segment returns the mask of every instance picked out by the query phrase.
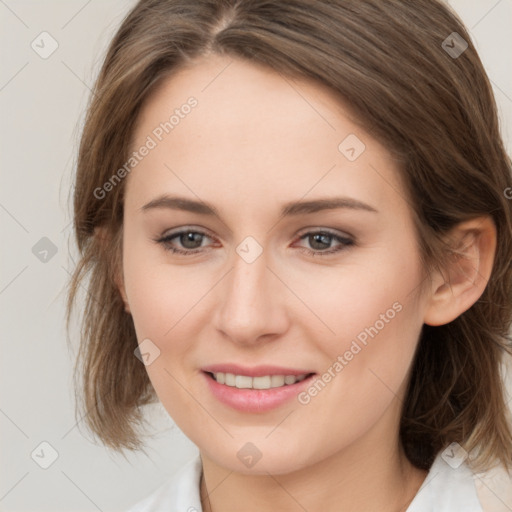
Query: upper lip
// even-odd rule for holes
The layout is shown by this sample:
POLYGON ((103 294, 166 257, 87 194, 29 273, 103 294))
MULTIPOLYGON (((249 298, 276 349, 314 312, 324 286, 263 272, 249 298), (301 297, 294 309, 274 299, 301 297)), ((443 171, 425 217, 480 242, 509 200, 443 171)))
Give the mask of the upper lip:
POLYGON ((229 373, 233 374, 253 377, 257 377, 271 375, 291 375, 295 376, 306 375, 313 373, 309 370, 281 367, 269 365, 262 365, 251 367, 246 367, 231 363, 224 364, 215 364, 206 366, 202 368, 202 371, 210 373, 229 373))

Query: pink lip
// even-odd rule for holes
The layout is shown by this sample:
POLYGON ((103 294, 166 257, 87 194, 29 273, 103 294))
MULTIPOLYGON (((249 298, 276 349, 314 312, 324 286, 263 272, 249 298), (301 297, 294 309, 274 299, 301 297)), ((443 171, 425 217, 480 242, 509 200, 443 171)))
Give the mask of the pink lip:
MULTIPOLYGON (((213 396, 222 403, 242 412, 251 413, 262 413, 276 408, 295 398, 301 391, 310 384, 315 375, 314 373, 302 381, 292 384, 266 390, 244 389, 240 389, 222 384, 219 384, 209 373, 203 372, 206 383, 213 396)), ((299 375, 302 373, 291 372, 275 371, 272 373, 267 373, 260 371, 260 366, 257 369, 253 368, 252 371, 258 371, 259 375, 252 376, 273 375, 299 375)), ((249 375, 246 373, 230 371, 226 371, 226 373, 236 373, 240 375, 249 375)))
POLYGON ((270 375, 291 375, 296 376, 313 373, 311 370, 305 369, 306 370, 289 368, 267 365, 262 365, 250 368, 228 363, 229 364, 217 364, 211 365, 201 368, 203 372, 218 373, 218 372, 225 373, 231 373, 237 375, 241 375, 255 377, 270 375))

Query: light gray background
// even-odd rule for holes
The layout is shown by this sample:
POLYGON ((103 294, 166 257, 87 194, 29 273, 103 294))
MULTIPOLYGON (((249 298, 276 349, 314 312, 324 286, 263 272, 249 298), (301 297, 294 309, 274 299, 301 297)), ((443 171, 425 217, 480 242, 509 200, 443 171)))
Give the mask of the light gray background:
MULTIPOLYGON (((0 311, 2 323, 0 382, 0 511, 122 511, 146 495, 198 451, 173 423, 161 406, 153 407, 150 412, 159 435, 148 445, 149 460, 143 453, 130 455, 127 460, 92 442, 85 430, 76 423, 72 385, 72 365, 75 355, 68 352, 64 327, 64 289, 73 263, 69 252, 70 224, 70 205, 68 198, 78 139, 88 96, 109 40, 134 2, 125 0, 47 0, 0 0, 1 53, 0 88, 1 126, 0 141, 1 168, 0 211, 2 246, 0 266, 0 311), (58 452, 58 459, 47 469, 42 469, 30 455, 44 440, 58 452), (46 59, 41 58, 30 46, 44 30, 58 42, 58 49, 46 59), (50 238, 58 252, 45 263, 33 255, 32 248, 43 237, 50 238)), ((467 24, 491 79, 499 106, 504 136, 508 151, 512 154, 512 0, 452 0, 452 4, 467 24)), ((49 457, 50 449, 36 450, 40 462, 49 457)))

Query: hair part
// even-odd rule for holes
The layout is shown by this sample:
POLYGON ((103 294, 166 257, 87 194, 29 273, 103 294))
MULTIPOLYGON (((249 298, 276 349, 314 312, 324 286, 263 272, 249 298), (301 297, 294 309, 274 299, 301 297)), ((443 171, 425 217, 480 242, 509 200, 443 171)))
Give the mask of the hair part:
POLYGON ((509 331, 512 320, 512 203, 503 192, 512 185, 511 164, 500 137, 497 110, 490 84, 469 35, 454 13, 438 0, 336 0, 284 0, 276 3, 268 0, 141 0, 127 16, 112 41, 93 90, 79 148, 74 195, 74 230, 81 258, 69 284, 68 323, 81 285, 88 279, 79 355, 76 362, 77 396, 81 397, 87 425, 106 445, 117 450, 141 448, 142 405, 158 401, 145 368, 134 355, 137 343, 132 317, 126 312, 115 280, 121 264, 124 180, 100 201, 93 193, 128 159, 131 141, 142 105, 160 83, 188 63, 210 53, 244 59, 287 76, 312 80, 329 88, 353 111, 368 133, 385 145, 401 164, 401 175, 414 216, 425 269, 442 268, 449 251, 445 237, 458 223, 489 214, 496 225, 498 241, 492 275, 481 298, 467 311, 447 325, 423 328, 411 372, 400 425, 400 438, 408 459, 419 468, 428 469, 437 453, 451 442, 457 442, 473 455, 469 461, 477 469, 487 468, 499 461, 506 467, 512 460, 512 435, 499 367, 506 353, 512 353, 509 331), (449 56, 440 44, 455 31, 470 45, 456 60, 449 56), (97 227, 105 227, 112 238, 104 241, 94 234, 97 227))

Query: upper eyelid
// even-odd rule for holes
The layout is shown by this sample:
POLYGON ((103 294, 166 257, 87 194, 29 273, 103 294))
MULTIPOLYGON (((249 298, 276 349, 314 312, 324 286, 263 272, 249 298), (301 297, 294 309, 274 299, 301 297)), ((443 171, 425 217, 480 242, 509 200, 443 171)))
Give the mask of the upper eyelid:
POLYGON ((192 232, 197 233, 204 234, 213 238, 215 237, 205 228, 201 228, 190 226, 180 226, 182 227, 165 230, 161 236, 161 238, 165 238, 188 232, 192 232))
POLYGON ((301 237, 304 235, 314 233, 314 234, 321 233, 325 233, 336 237, 345 238, 353 238, 355 237, 346 231, 338 230, 332 228, 312 227, 302 229, 297 236, 301 237))

